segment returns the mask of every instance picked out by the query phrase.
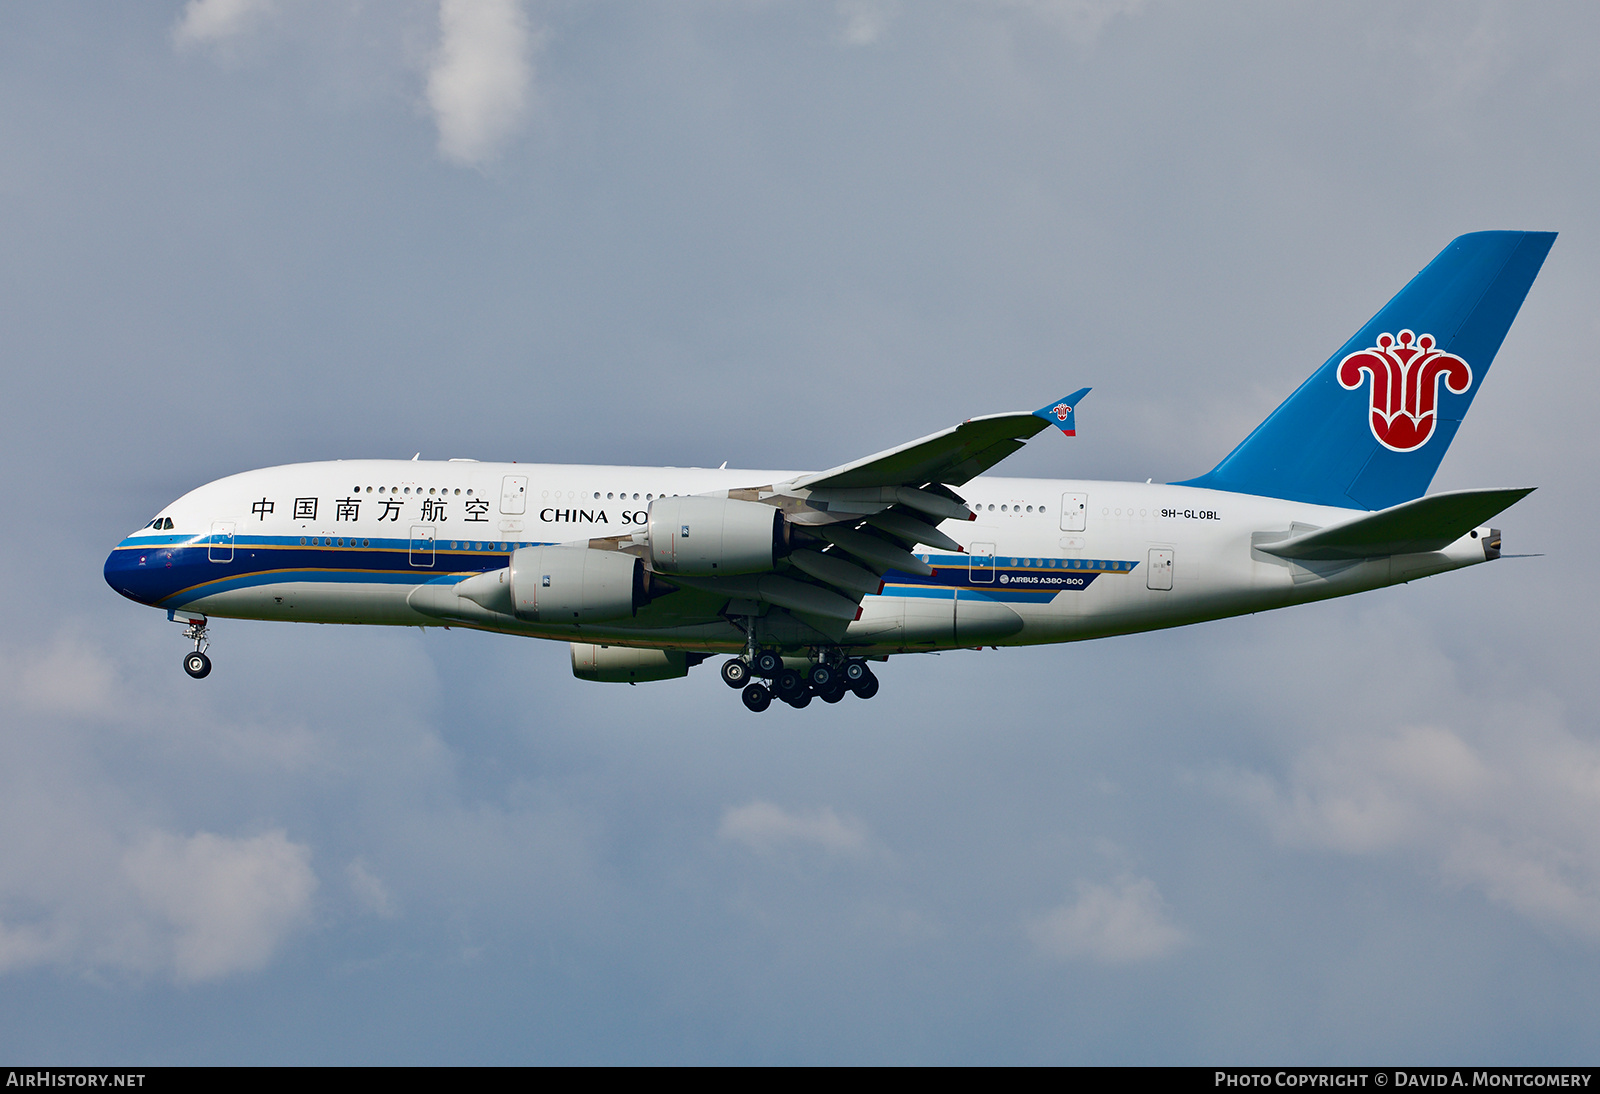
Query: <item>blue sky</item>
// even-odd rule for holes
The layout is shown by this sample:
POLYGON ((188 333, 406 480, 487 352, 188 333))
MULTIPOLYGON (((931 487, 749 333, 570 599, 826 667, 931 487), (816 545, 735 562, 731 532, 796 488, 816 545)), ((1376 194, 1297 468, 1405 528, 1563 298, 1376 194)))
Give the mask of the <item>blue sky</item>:
POLYGON ((1571 1062, 1594 1060, 1600 975, 1600 738, 1596 724, 1594 454, 1598 10, 1583 3, 1182 4, 1132 0, 401 3, 199 0, 167 5, 8 4, 0 13, 0 321, 11 572, 0 677, 0 1055, 30 1062, 1571 1062), (749 717, 712 673, 633 689, 574 681, 563 646, 465 633, 218 622, 205 683, 182 675, 180 629, 111 593, 98 574, 109 547, 186 489, 239 469, 322 458, 427 458, 824 468, 981 413, 1030 407, 1088 384, 1075 441, 1044 435, 1005 465, 1014 474, 1172 480, 1204 472, 1454 235, 1492 227, 1562 233, 1433 486, 1540 486, 1501 519, 1509 552, 1545 552, 1344 601, 1085 645, 896 659, 877 700, 749 717))

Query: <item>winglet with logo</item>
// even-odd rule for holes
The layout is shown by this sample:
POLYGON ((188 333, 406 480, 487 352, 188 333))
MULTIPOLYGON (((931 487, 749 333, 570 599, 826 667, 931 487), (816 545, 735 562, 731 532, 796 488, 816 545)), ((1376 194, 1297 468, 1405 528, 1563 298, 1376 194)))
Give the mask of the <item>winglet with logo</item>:
POLYGON ((1034 415, 1056 426, 1067 436, 1075 436, 1075 406, 1092 388, 1085 387, 1034 412, 1034 415))

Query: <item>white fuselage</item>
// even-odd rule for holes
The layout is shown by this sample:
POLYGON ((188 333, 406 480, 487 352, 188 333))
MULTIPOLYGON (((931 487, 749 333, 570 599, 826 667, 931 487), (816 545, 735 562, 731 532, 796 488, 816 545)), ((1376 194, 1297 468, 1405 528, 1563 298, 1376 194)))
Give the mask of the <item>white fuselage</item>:
MULTIPOLYGON (((148 527, 124 539, 107 564, 107 579, 125 595, 144 603, 218 617, 418 626, 459 625, 546 638, 733 652, 745 647, 744 635, 726 615, 730 598, 688 589, 655 600, 631 618, 599 624, 532 624, 489 612, 443 615, 437 605, 465 577, 503 567, 517 547, 582 542, 641 531, 655 497, 723 492, 793 479, 789 471, 404 461, 342 461, 284 466, 234 475, 200 487, 174 502, 148 527)), ((1293 562, 1253 549, 1253 544, 1352 518, 1360 511, 1165 484, 979 477, 960 489, 978 519, 939 526, 967 550, 965 554, 915 548, 937 571, 931 580, 890 571, 881 594, 865 597, 860 615, 834 639, 863 653, 1060 642, 1173 626, 1358 592, 1486 560, 1482 528, 1439 551, 1349 562, 1293 562)), ((774 616, 770 640, 790 648, 814 644, 816 633, 774 616)))

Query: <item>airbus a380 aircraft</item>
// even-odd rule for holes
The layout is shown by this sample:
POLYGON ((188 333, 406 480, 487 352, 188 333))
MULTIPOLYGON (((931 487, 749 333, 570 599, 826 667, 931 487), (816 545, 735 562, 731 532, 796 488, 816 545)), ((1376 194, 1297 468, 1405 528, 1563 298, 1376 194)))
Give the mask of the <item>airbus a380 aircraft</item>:
POLYGON ((1208 474, 1174 484, 999 478, 982 475, 1051 424, 1072 436, 1081 390, 1035 412, 985 416, 824 472, 356 460, 284 466, 229 476, 187 493, 110 552, 104 578, 124 597, 166 610, 195 644, 183 663, 192 677, 208 675, 208 617, 473 628, 570 642, 574 674, 587 680, 638 682, 679 677, 712 654, 731 654, 720 673, 756 712, 778 698, 796 707, 879 690, 870 663, 898 653, 1072 641, 1198 622, 1373 589, 1498 558, 1501 534, 1485 523, 1531 490, 1493 489, 1424 494, 1555 238, 1553 233, 1485 232, 1458 237, 1208 474))

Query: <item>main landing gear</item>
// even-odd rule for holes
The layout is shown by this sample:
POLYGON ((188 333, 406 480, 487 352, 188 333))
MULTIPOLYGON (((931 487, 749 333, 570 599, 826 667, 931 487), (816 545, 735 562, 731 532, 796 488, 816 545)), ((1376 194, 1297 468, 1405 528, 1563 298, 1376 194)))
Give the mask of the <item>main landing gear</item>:
POLYGON ((207 622, 203 617, 195 618, 191 617, 182 636, 195 642, 195 651, 185 655, 183 661, 184 671, 194 679, 203 679, 211 672, 212 663, 206 652, 209 645, 207 634, 207 622))
POLYGON ((879 689, 879 680, 864 660, 836 655, 813 664, 807 676, 795 669, 784 667, 781 656, 774 650, 761 650, 752 657, 736 657, 725 662, 721 669, 722 679, 732 688, 740 689, 743 702, 753 712, 765 711, 776 698, 798 709, 808 706, 815 697, 831 704, 841 701, 849 692, 863 699, 871 699, 879 689))

